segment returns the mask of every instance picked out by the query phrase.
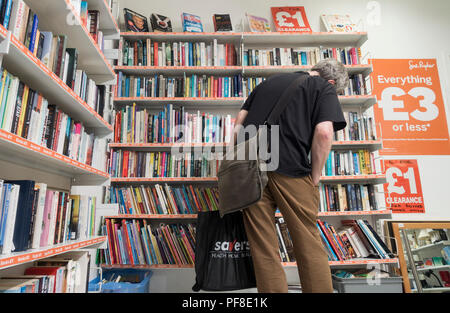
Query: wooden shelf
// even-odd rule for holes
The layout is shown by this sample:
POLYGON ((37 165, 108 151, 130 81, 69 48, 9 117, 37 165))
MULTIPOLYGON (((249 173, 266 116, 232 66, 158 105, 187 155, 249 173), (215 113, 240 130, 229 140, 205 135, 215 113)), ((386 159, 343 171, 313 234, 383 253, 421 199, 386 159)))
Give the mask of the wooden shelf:
MULTIPOLYGON (((178 219, 182 220, 189 219, 197 219, 198 214, 118 214, 120 215, 106 216, 103 218, 116 219, 168 219, 172 219, 176 220, 178 219)), ((389 215, 393 212, 389 210, 380 210, 378 211, 355 211, 333 212, 319 212, 318 215, 319 217, 340 216, 362 216, 385 215, 389 215)), ((282 213, 276 213, 275 216, 278 217, 282 217, 282 213)))
POLYGON ((386 183, 386 175, 384 174, 374 174, 372 175, 360 175, 326 176, 322 176, 321 178, 321 182, 324 183, 357 183, 362 184, 366 183, 371 184, 381 184, 386 183))
MULTIPOLYGON (((92 128, 96 134, 107 134, 113 132, 113 127, 109 124, 91 107, 83 100, 54 73, 52 72, 19 41, 13 36, 11 36, 10 54, 4 55, 3 66, 14 75, 18 77, 31 88, 40 92, 48 100, 50 104, 56 104, 65 112, 73 118, 83 123, 85 127, 92 128)), ((5 38, 7 34, 6 30, 0 25, 0 37, 5 38)))
POLYGON ((116 35, 118 38, 120 35, 120 31, 117 23, 115 19, 112 14, 111 10, 107 4, 106 0, 86 0, 88 3, 88 10, 98 10, 100 15, 100 23, 99 29, 107 36, 116 35))
POLYGON ((160 178, 111 178, 111 183, 128 183, 126 184, 134 183, 138 184, 147 183, 203 183, 217 183, 217 177, 202 177, 180 178, 168 178, 162 177, 160 178))
POLYGON ((106 236, 102 236, 83 240, 71 241, 67 243, 60 244, 53 246, 34 249, 23 252, 13 253, 6 255, 0 255, 0 270, 15 266, 21 264, 27 263, 57 255, 66 253, 67 252, 79 249, 93 246, 97 245, 106 241, 106 236))
MULTIPOLYGON (((111 183, 192 183, 202 183, 200 182, 209 183, 217 183, 218 180, 217 177, 212 177, 200 178, 195 177, 191 178, 111 178, 111 183)), ((341 176, 321 176, 321 183, 360 183, 381 184, 386 183, 386 175, 382 174, 376 174, 372 175, 351 175, 341 176)))
POLYGON ((101 184, 108 180, 109 174, 77 161, 69 158, 45 147, 36 144, 23 138, 0 129, 0 145, 1 153, 0 158, 6 161, 29 167, 40 169, 44 169, 49 172, 53 172, 65 176, 74 178, 74 185, 84 185, 101 184))
MULTIPOLYGON (((334 267, 345 266, 365 265, 376 264, 397 264, 399 259, 395 258, 393 259, 361 259, 341 261, 329 261, 330 266, 334 267)), ((190 268, 194 269, 195 265, 169 265, 165 264, 151 265, 125 265, 121 264, 111 265, 106 265, 104 264, 100 267, 105 268, 134 268, 157 269, 173 269, 190 268)), ((282 262, 282 267, 297 267, 297 262, 282 262)))
POLYGON ((189 75, 193 74, 206 75, 236 75, 242 72, 242 66, 116 66, 115 69, 117 71, 121 71, 129 75, 153 75, 157 74, 170 75, 182 75, 184 74, 189 75))
POLYGON ((120 97, 116 97, 114 101, 116 105, 127 105, 135 103, 143 105, 148 104, 154 105, 155 104, 160 104, 171 103, 179 105, 193 106, 200 107, 198 106, 207 107, 233 107, 237 109, 241 107, 246 100, 243 98, 237 98, 233 97, 223 98, 199 97, 132 97, 126 98, 120 97))
POLYGON ((98 85, 115 79, 115 74, 112 67, 107 60, 97 44, 91 36, 87 28, 81 23, 81 19, 76 12, 69 0, 60 1, 50 0, 25 0, 30 9, 40 17, 39 22, 39 29, 42 31, 51 31, 60 35, 66 35, 68 39, 68 48, 76 48, 79 54, 78 63, 78 68, 84 70, 90 78, 95 80, 98 85), (42 18, 44 17, 52 17, 50 18, 42 18))
POLYGON ((172 264, 165 264, 145 265, 126 265, 120 264, 108 265, 104 264, 100 266, 104 269, 123 269, 127 268, 144 269, 193 269, 195 265, 191 264, 184 265, 172 264))
MULTIPOLYGON (((149 104, 170 103, 193 106, 215 106, 213 107, 221 106, 241 108, 246 99, 242 97, 219 98, 215 97, 115 97, 114 102, 118 105, 126 105, 135 103, 140 104, 149 104)), ((340 103, 344 106, 350 106, 367 108, 377 103, 376 96, 339 96, 340 103)))
MULTIPOLYGON (((306 71, 311 70, 313 66, 299 66, 295 65, 293 66, 243 66, 243 74, 246 76, 266 76, 275 74, 286 73, 291 73, 301 71, 306 71)), ((365 76, 369 75, 373 70, 372 65, 345 65, 347 70, 350 75, 357 74, 362 74, 365 76)))
MULTIPOLYGON (((330 266, 336 267, 343 266, 365 265, 374 264, 398 264, 398 260, 397 258, 394 258, 390 259, 356 259, 340 261, 329 261, 330 266)), ((297 263, 295 262, 285 262, 284 261, 283 266, 288 267, 297 267, 297 263)))
POLYGON ((372 152, 375 151, 382 149, 383 144, 381 140, 369 140, 367 141, 335 141, 332 146, 333 151, 334 150, 346 150, 363 149, 367 149, 372 152))
POLYGON ((286 46, 286 45, 298 47, 322 46, 335 47, 347 47, 349 46, 360 47, 368 40, 368 36, 366 32, 341 33, 315 32, 310 33, 288 32, 276 32, 254 33, 249 32, 233 33, 212 33, 208 32, 200 33, 178 32, 166 33, 142 33, 122 32, 121 35, 123 38, 136 40, 149 38, 160 41, 210 41, 214 39, 223 42, 233 42, 238 43, 242 42, 251 45, 270 45, 275 46, 279 45, 286 46))
MULTIPOLYGON (((295 65, 291 66, 116 66, 115 71, 121 71, 129 75, 152 75, 156 74, 169 75, 177 75, 177 76, 185 74, 189 75, 193 74, 197 74, 201 75, 205 74, 216 75, 235 75, 242 73, 247 76, 265 76, 282 73, 290 73, 300 71, 309 71, 314 66, 304 66, 295 65)), ((346 65, 349 74, 362 74, 366 76, 372 72, 372 65, 346 65)))
POLYGON ((103 218, 114 219, 165 219, 175 219, 173 220, 182 219, 197 219, 197 214, 120 214, 122 215, 106 216, 103 218))

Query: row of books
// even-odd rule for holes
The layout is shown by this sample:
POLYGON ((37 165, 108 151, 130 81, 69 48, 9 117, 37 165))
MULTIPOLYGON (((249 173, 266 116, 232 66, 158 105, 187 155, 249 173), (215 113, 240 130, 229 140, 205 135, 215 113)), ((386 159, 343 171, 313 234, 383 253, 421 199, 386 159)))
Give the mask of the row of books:
POLYGON ((365 175, 376 174, 374 159, 374 154, 366 149, 355 151, 336 151, 332 150, 329 155, 322 173, 323 176, 330 176, 353 175, 365 175))
POLYGON ((157 184, 153 186, 141 186, 117 188, 113 186, 109 187, 107 203, 119 203, 119 214, 197 214, 198 212, 213 211, 218 210, 218 192, 217 188, 201 187, 190 185, 173 186, 157 184))
MULTIPOLYGON (((39 31, 39 19, 37 15, 30 10, 23 0, 14 0, 12 7, 12 20, 9 29, 14 36, 29 49, 32 54, 40 60, 66 84, 90 106, 94 109, 102 116, 104 115, 104 107, 107 100, 108 94, 105 86, 97 86, 93 80, 88 77, 84 71, 78 68, 78 50, 75 48, 68 48, 68 37, 64 35, 58 35, 48 31, 39 31)), ((96 10, 94 15, 99 15, 96 10)), ((89 12, 89 17, 94 13, 89 12)))
POLYGON ((195 260, 195 226, 191 224, 172 224, 166 225, 162 224, 158 226, 149 225, 145 219, 141 220, 129 220, 105 219, 105 224, 102 228, 104 234, 108 236, 108 247, 104 251, 104 260, 106 264, 111 265, 117 264, 140 265, 171 264, 183 265, 194 264, 195 260))
POLYGON ((83 196, 70 195, 66 192, 56 191, 48 189, 46 184, 32 181, 6 181, 0 180, 0 240, 1 254, 8 254, 12 252, 19 252, 66 242, 70 240, 83 239, 93 235, 95 211, 95 198, 83 196))
POLYGON ((321 237, 330 260, 335 261, 341 261, 356 258, 364 258, 387 259, 395 257, 392 253, 369 223, 366 220, 359 219, 355 220, 341 220, 342 227, 336 230, 333 226, 324 221, 318 220, 317 226, 319 229, 321 237))
POLYGON ((355 65, 360 64, 360 50, 357 48, 305 48, 300 49, 290 48, 274 48, 270 49, 246 49, 243 53, 243 66, 292 66, 296 65, 303 66, 312 66, 325 59, 333 58, 339 61, 345 65, 355 65))
MULTIPOLYGON (((369 82, 364 77, 362 74, 356 74, 352 75, 349 75, 349 82, 348 86, 341 95, 350 96, 361 95, 365 95, 369 94, 369 90, 367 87, 369 82)), ((264 82, 268 78, 264 77, 244 77, 243 80, 243 87, 244 97, 248 97, 251 93, 260 83, 264 82)))
POLYGON ((332 185, 322 184, 319 186, 320 196, 320 204, 319 211, 321 212, 368 211, 374 211, 379 209, 378 201, 379 199, 376 195, 375 185, 347 184, 340 184, 332 185))
POLYGON ((44 146, 59 153, 86 164, 94 166, 100 169, 105 167, 101 163, 103 158, 98 148, 99 144, 99 139, 92 133, 88 133, 83 125, 66 114, 58 107, 54 105, 50 105, 43 95, 31 89, 25 84, 5 70, 2 70, 2 77, 0 83, 0 127, 4 130, 31 141, 36 144, 44 146))
POLYGON ((121 39, 122 49, 122 55, 119 59, 118 65, 121 66, 232 66, 239 65, 239 58, 234 45, 229 43, 223 44, 218 44, 215 38, 212 43, 200 42, 165 42, 151 41, 151 39, 133 41, 125 40, 121 39))
POLYGON ((86 292, 86 284, 81 283, 84 279, 80 274, 88 269, 89 256, 88 252, 76 252, 63 255, 56 256, 42 260, 36 261, 29 267, 24 270, 22 275, 12 273, 4 275, 0 278, 0 293, 79 293, 86 292))
POLYGON ((127 76, 120 71, 116 74, 117 80, 116 97, 242 97, 242 78, 241 74, 230 77, 218 77, 202 75, 193 75, 189 77, 185 75, 182 77, 165 77, 162 75, 156 75, 152 77, 143 77, 127 76))
POLYGON ((172 104, 165 105, 163 110, 155 114, 151 113, 147 108, 140 108, 134 105, 123 107, 116 112, 114 127, 114 142, 119 143, 221 143, 230 141, 234 125, 235 119, 229 115, 217 115, 198 111, 194 113, 187 112, 184 107, 174 108, 172 104))
POLYGON ((204 153, 198 153, 194 152, 186 153, 178 153, 174 155, 169 152, 146 152, 122 150, 117 151, 111 150, 109 160, 109 172, 112 177, 121 177, 125 178, 142 177, 148 178, 165 177, 216 177, 219 166, 219 161, 214 159, 214 154, 209 151, 204 153))
POLYGON ((75 13, 81 18, 81 22, 83 26, 87 28, 90 34, 93 39, 98 45, 102 52, 104 49, 104 39, 103 32, 99 30, 100 24, 100 12, 97 10, 88 10, 88 1, 74 0, 70 0, 71 3, 75 10, 75 13))
POLYGON ((347 123, 347 127, 339 131, 334 133, 334 139, 338 141, 355 141, 376 140, 377 138, 376 127, 374 119, 364 113, 344 111, 344 117, 347 123))

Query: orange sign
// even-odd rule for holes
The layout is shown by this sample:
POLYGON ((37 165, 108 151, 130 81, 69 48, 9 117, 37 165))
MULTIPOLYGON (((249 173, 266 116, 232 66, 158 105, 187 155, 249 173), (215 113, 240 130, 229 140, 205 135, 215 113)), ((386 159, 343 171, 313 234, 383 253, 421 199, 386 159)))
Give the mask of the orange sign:
POLYGON ((272 16, 275 25, 276 31, 281 32, 312 32, 306 14, 304 7, 271 7, 272 16))
POLYGON ((384 149, 380 151, 380 155, 450 155, 450 145, 446 114, 441 91, 436 59, 372 59, 373 69, 372 78, 374 90, 373 94, 377 96, 378 104, 374 107, 375 119, 381 125, 382 136, 384 149))
POLYGON ((393 213, 425 213, 424 203, 419 171, 418 168, 417 160, 384 160, 386 171, 386 176, 387 182, 384 186, 385 197, 387 206, 391 208, 393 213))

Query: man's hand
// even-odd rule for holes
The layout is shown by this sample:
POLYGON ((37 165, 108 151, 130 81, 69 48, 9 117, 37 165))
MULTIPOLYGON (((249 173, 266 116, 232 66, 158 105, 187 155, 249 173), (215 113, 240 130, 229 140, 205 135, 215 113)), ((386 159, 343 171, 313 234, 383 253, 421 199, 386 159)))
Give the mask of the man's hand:
POLYGON ((313 140, 311 151, 312 172, 311 175, 314 184, 316 187, 319 183, 322 170, 324 166, 329 155, 333 139, 333 131, 334 133, 333 124, 330 120, 325 122, 322 122, 316 125, 313 140))

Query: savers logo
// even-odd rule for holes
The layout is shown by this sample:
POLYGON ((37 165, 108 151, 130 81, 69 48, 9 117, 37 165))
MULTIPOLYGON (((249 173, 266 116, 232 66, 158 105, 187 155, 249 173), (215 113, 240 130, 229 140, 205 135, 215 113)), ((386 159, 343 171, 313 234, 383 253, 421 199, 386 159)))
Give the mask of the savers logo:
POLYGON ((223 241, 224 242, 218 241, 216 242, 214 246, 214 251, 221 252, 237 252, 248 251, 250 250, 248 241, 237 241, 237 239, 236 238, 233 242, 223 241))

